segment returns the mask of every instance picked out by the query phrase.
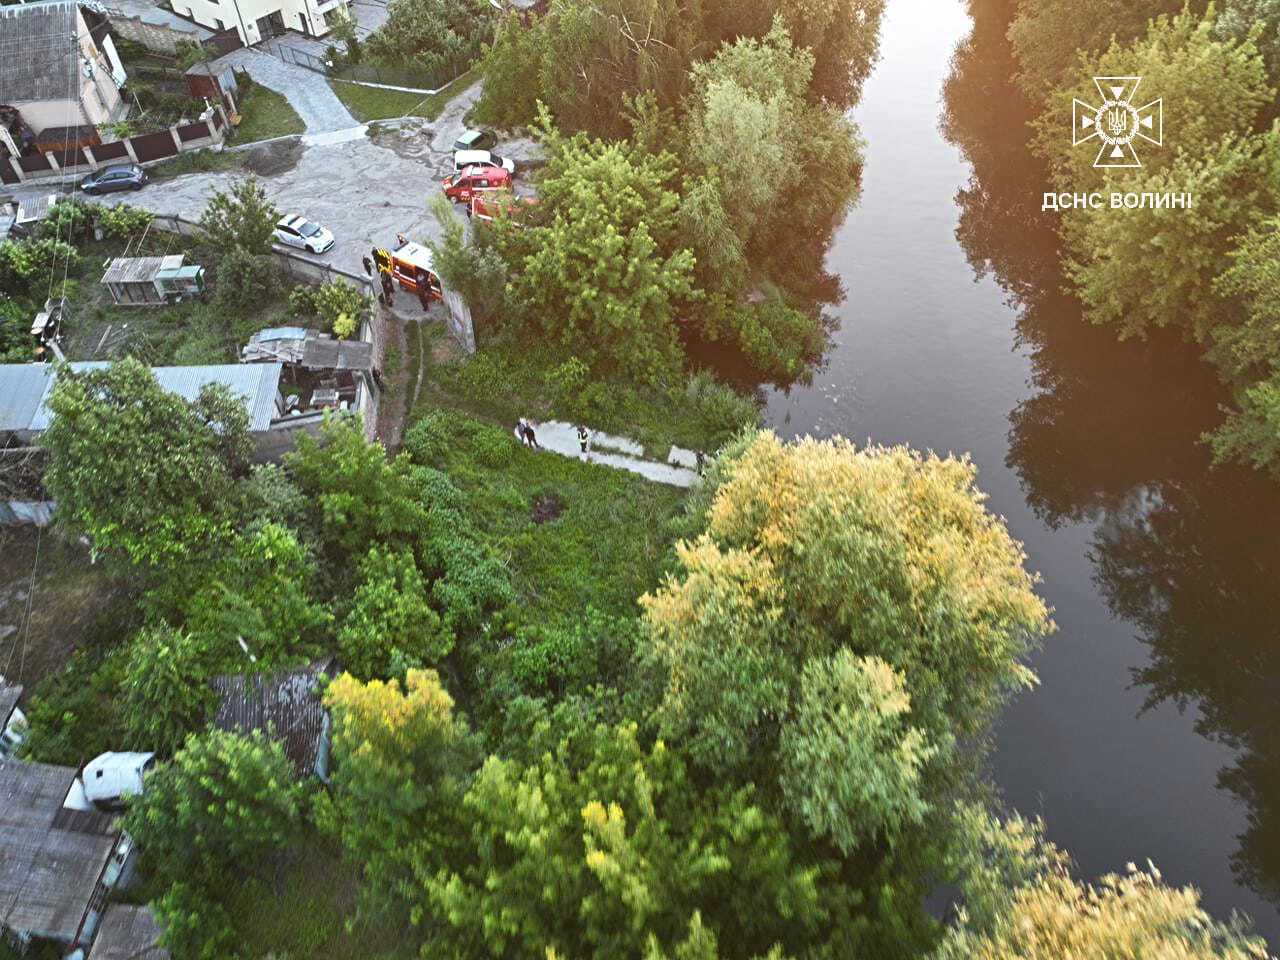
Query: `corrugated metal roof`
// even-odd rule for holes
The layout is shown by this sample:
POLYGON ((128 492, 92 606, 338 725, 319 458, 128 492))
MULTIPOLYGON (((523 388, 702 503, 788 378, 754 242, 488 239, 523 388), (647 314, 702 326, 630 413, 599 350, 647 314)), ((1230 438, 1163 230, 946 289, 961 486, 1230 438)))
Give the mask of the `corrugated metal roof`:
POLYGON ((242 733, 260 731, 281 743, 286 755, 294 764, 300 777, 314 773, 325 730, 326 712, 319 695, 319 679, 332 670, 332 657, 299 669, 270 674, 216 676, 211 685, 222 699, 212 725, 221 730, 242 733))
POLYGON ((361 340, 344 340, 322 335, 317 331, 300 328, 275 328, 261 331, 253 335, 241 352, 242 361, 246 362, 279 361, 313 370, 373 370, 373 348, 371 343, 361 340))
MULTIPOLYGON (((282 368, 280 363, 153 367, 152 372, 161 387, 188 400, 196 400, 205 384, 223 384, 244 401, 249 417, 249 430, 254 433, 268 430, 275 413, 275 405, 282 368)), ((48 428, 53 416, 46 403, 57 377, 51 375, 46 378, 46 390, 26 429, 39 432, 48 428)), ((87 361, 68 364, 75 373, 110 367, 109 361, 87 361)))
POLYGON ((0 364, 0 431, 15 431, 27 429, 39 406, 52 377, 53 365, 28 363, 30 364, 0 364))
POLYGON ((21 685, 14 685, 0 681, 0 733, 2 733, 22 694, 24 689, 21 685))
POLYGON ((89 960, 163 960, 170 957, 170 953, 158 944, 161 929, 149 907, 116 903, 108 906, 104 914, 89 955, 89 960))
POLYGON ((0 925, 67 942, 75 936, 100 874, 117 840, 118 829, 106 834, 63 829, 54 823, 76 773, 75 769, 0 758, 0 890, 9 895, 0 896, 0 925))
POLYGON ((0 58, 0 100, 7 104, 21 105, 26 102, 79 100, 78 6, 69 0, 54 0, 49 2, 0 6, 0 43, 5 49, 5 55, 0 58))

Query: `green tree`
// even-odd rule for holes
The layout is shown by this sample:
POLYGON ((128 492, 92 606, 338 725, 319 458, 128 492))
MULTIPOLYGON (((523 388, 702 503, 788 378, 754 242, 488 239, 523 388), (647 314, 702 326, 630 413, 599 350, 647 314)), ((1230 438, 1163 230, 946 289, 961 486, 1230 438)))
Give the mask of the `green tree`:
POLYGON ((236 478, 246 471, 251 447, 244 404, 223 387, 205 387, 196 401, 186 400, 161 388, 150 371, 135 360, 125 359, 108 368, 77 373, 62 367, 48 403, 54 419, 40 440, 50 454, 44 482, 58 505, 58 522, 74 532, 87 535, 98 553, 147 569, 173 567, 230 536, 234 521, 236 478))
MULTIPOLYGON (((1158 17, 1147 31, 1129 44, 1113 43, 1104 51, 1082 59, 1069 85, 1059 90, 1033 125, 1036 132, 1033 149, 1051 164, 1054 187, 1061 192, 1088 192, 1096 190, 1129 190, 1177 163, 1203 160, 1219 148, 1224 138, 1243 138, 1252 130, 1263 108, 1274 99, 1274 91, 1268 86, 1264 64, 1252 39, 1240 42, 1217 37, 1212 11, 1202 16, 1187 10, 1174 17, 1158 17), (1075 148, 1062 131, 1072 129, 1072 98, 1091 103, 1098 101, 1093 76, 1142 76, 1141 94, 1163 98, 1168 109, 1164 134, 1168 146, 1143 151, 1143 168, 1131 177, 1113 178, 1110 170, 1093 167, 1097 149, 1075 148)), ((1197 202, 1209 199, 1198 195, 1197 202)))
POLYGON ((238 943, 231 919, 223 906, 205 890, 188 883, 179 882, 174 884, 152 905, 158 924, 162 928, 161 943, 168 948, 172 955, 187 960, 234 960, 238 955, 238 943))
POLYGON ((389 7, 387 21, 368 37, 365 45, 373 55, 389 63, 415 65, 443 82, 462 72, 480 56, 484 44, 492 39, 495 16, 494 8, 485 0, 401 0, 389 7))
POLYGON ((1011 956, 1032 960, 1057 960, 1068 956, 1080 960, 1116 960, 1133 957, 1176 957, 1188 960, 1255 960, 1268 955, 1264 941, 1248 934, 1240 920, 1227 924, 1215 923, 1200 906, 1198 892, 1189 887, 1177 889, 1164 885, 1157 870, 1139 871, 1131 865, 1126 875, 1106 875, 1096 884, 1084 885, 1061 871, 1047 873, 1016 892, 1009 910, 989 933, 975 933, 963 925, 949 932, 936 956, 936 960, 1002 960, 1011 956))
POLYGON ((1233 306, 1240 317, 1240 323, 1218 323, 1212 327, 1213 347, 1209 355, 1231 381, 1249 380, 1257 374, 1280 369, 1280 337, 1275 336, 1280 327, 1280 217, 1273 217, 1257 224, 1229 255, 1229 263, 1215 281, 1215 292, 1233 306))
POLYGON ((1065 267, 1092 323, 1113 325, 1122 339, 1168 325, 1181 327, 1187 337, 1211 346, 1221 329, 1229 340, 1232 315, 1212 293, 1217 276, 1228 268, 1230 255, 1239 237, 1280 206, 1280 130, 1258 137, 1228 137, 1202 153, 1180 152, 1169 167, 1124 179, 1125 191, 1184 194, 1195 197, 1192 208, 1074 210, 1066 234, 1071 248, 1065 267))
POLYGON ((1210 444, 1216 462, 1237 462, 1268 470, 1280 480, 1280 371, 1244 389, 1239 393, 1238 407, 1223 409, 1227 416, 1226 422, 1205 438, 1210 444))
POLYGON ((301 797, 295 771, 279 743, 257 733, 247 736, 214 730, 191 737, 171 761, 149 772, 142 795, 131 798, 123 827, 138 844, 152 870, 171 883, 186 882, 208 887, 227 871, 251 869, 295 838, 301 823, 301 797))
POLYGON ((452 864, 430 856, 419 871, 432 925, 425 927, 424 954, 463 958, 497 956, 519 958, 572 957, 627 958, 689 949, 688 940, 694 914, 734 956, 761 955, 783 940, 803 942, 847 925, 848 917, 825 914, 817 882, 822 868, 797 863, 782 824, 755 805, 750 789, 699 791, 688 776, 682 759, 660 742, 647 749, 638 742, 634 726, 577 728, 529 764, 489 757, 466 794, 462 814, 470 825, 467 851, 452 864))
POLYGON ((1272 85, 1280 85, 1280 0, 1224 0, 1219 5, 1220 12, 1216 28, 1219 36, 1240 41, 1256 33, 1255 41, 1266 64, 1272 85))
POLYGON ((215 190, 199 219, 204 241, 211 249, 224 253, 239 249, 249 254, 269 256, 273 245, 275 227, 280 218, 280 212, 271 201, 261 183, 253 176, 236 181, 227 191, 215 190))
POLYGON ((657 384, 673 381, 683 358, 675 323, 678 304, 692 295, 693 253, 679 246, 679 197, 672 187, 676 172, 674 157, 635 153, 622 144, 609 144, 580 135, 566 139, 553 132, 544 113, 544 136, 551 155, 540 189, 543 225, 531 227, 512 240, 525 250, 514 283, 520 299, 529 305, 531 317, 546 336, 602 373, 611 373, 638 382, 657 384))
POLYGON ((332 713, 334 769, 330 799, 318 805, 319 826, 340 841, 350 861, 357 865, 363 879, 360 904, 366 913, 402 920, 421 909, 414 882, 425 849, 443 860, 451 849, 465 845, 468 832, 461 805, 468 774, 478 760, 473 741, 463 720, 454 716, 452 698, 444 690, 435 671, 410 669, 403 680, 359 682, 346 673, 332 681, 324 699, 332 713))
POLYGON ((175 753, 189 734, 204 727, 216 699, 208 683, 208 654, 192 635, 165 626, 143 630, 131 641, 124 687, 124 719, 131 746, 167 757, 175 753))
POLYGON ((861 97, 862 86, 879 56, 880 23, 886 0, 780 0, 776 9, 797 45, 812 50, 814 57, 814 69, 811 85, 812 99, 826 101, 842 111, 853 107, 861 97))
POLYGON ((482 327, 486 325, 496 326, 516 309, 506 294, 510 271, 506 262, 493 245, 480 242, 468 242, 466 225, 454 212, 452 203, 442 194, 433 199, 429 209, 442 229, 439 238, 428 242, 435 270, 445 289, 455 291, 463 297, 472 311, 473 320, 482 327))
POLYGON ((318 580, 318 571, 309 551, 290 528, 269 521, 255 523, 238 535, 223 555, 209 563, 202 572, 199 588, 190 589, 184 581, 175 585, 183 593, 172 598, 171 608, 179 612, 188 629, 197 633, 220 662, 241 657, 238 641, 243 639, 262 662, 276 665, 291 657, 316 654, 332 618, 330 612, 309 597, 318 580))
POLYGON ((785 445, 767 431, 741 442, 710 471, 711 493, 693 501, 694 523, 706 532, 678 548, 678 571, 642 601, 648 640, 647 655, 668 678, 658 716, 663 731, 716 770, 733 771, 750 755, 769 777, 775 776, 769 746, 804 663, 846 649, 861 657, 879 657, 904 677, 914 725, 936 751, 929 766, 962 763, 955 745, 981 736, 1008 694, 1035 680, 1021 661, 1035 641, 1051 628, 1044 604, 1036 597, 1019 547, 1002 522, 984 510, 969 461, 918 456, 902 448, 857 450, 845 440, 785 445))
POLYGON ((1065 88, 1076 86, 1087 71, 1079 66, 1080 54, 1092 55, 1104 50, 1115 40, 1124 45, 1146 32, 1149 21, 1159 15, 1177 13, 1182 7, 1182 0, 1019 0, 1017 14, 1009 28, 1009 36, 1020 67, 1017 80, 1025 95, 1035 103, 1061 97, 1065 88))
POLYGON ((337 636, 344 665, 357 677, 366 678, 390 675, 397 661, 419 666, 436 664, 453 648, 453 637, 428 602, 427 585, 416 565, 412 551, 406 548, 398 551, 373 547, 361 563, 361 581, 356 589, 350 609, 337 636))
POLYGON ((921 732, 909 726, 910 701, 903 676, 878 657, 859 658, 845 648, 830 658, 814 659, 805 665, 795 715, 783 726, 780 751, 783 762, 782 786, 792 810, 807 824, 814 835, 828 837, 846 854, 869 839, 892 839, 907 825, 921 822, 928 807, 921 795, 921 769, 933 753, 921 732))

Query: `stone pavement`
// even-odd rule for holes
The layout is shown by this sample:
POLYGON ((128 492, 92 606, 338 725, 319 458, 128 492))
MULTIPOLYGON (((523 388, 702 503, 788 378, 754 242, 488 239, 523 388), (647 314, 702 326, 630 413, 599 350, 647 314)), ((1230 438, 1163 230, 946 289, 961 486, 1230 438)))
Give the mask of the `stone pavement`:
POLYGON ((307 133, 329 132, 358 126, 357 122, 331 88, 326 77, 322 75, 252 48, 240 48, 216 60, 215 65, 226 65, 247 72, 254 81, 284 96, 305 123, 307 133))
POLYGON ((699 479, 696 470, 682 464, 697 461, 692 452, 673 446, 667 463, 644 459, 644 448, 634 441, 588 429, 590 439, 588 453, 583 457, 578 439, 576 425, 557 421, 531 422, 539 445, 550 452, 634 473, 653 481, 683 488, 690 488, 699 479))

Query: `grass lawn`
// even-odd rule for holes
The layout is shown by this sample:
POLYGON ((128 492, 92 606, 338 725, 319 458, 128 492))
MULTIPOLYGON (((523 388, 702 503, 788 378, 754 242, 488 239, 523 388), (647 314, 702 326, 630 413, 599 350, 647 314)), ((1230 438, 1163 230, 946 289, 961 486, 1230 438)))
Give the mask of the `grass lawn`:
POLYGON ((114 582, 101 565, 91 564, 88 550, 47 530, 42 532, 31 526, 0 528, 0 634, 9 633, 0 643, 0 665, 9 662, 8 678, 30 687, 43 678, 63 669, 72 651, 95 636, 101 617, 110 614, 114 604, 127 592, 125 584, 114 582), (12 633, 2 627, 17 627, 12 633))
POLYGON ((450 100, 473 83, 477 78, 476 71, 468 71, 434 94, 424 94, 362 86, 355 83, 331 79, 330 85, 355 118, 362 122, 411 116, 435 120, 450 100))
POLYGON ((283 95, 256 83, 238 100, 242 119, 231 139, 232 143, 241 144, 288 135, 302 133, 305 129, 305 124, 283 95))
POLYGON ((300 858, 291 864, 273 884, 251 877, 229 891, 224 906, 235 920, 237 933, 244 943, 253 945, 253 956, 302 957, 323 957, 332 960, 409 960, 414 951, 399 948, 399 931, 356 924, 355 929, 348 932, 344 922, 355 913, 355 899, 358 878, 353 867, 343 862, 339 853, 312 833, 299 846, 300 858))
MULTIPOLYGON (((636 598, 654 587, 673 538, 671 521, 683 503, 685 491, 610 468, 524 447, 510 431, 515 420, 486 414, 464 400, 441 390, 433 378, 439 366, 439 331, 437 327, 418 404, 410 415, 410 425, 430 411, 443 409, 461 418, 467 416, 494 424, 509 441, 497 462, 492 447, 472 448, 461 429, 440 466, 467 495, 469 508, 477 527, 506 560, 520 601, 518 620, 527 624, 575 621, 588 605, 608 614, 634 615, 636 598), (536 507, 555 515, 535 517, 536 507)), ((495 395, 507 390, 490 388, 495 395)))

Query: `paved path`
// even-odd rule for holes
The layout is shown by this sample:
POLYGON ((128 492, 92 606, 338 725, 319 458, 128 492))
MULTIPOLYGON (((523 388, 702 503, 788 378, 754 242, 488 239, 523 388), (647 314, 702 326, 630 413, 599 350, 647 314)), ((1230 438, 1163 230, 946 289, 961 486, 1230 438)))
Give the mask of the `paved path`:
POLYGON ((305 123, 307 134, 335 131, 358 126, 357 122, 334 92, 323 75, 280 59, 252 48, 240 48, 218 59, 215 63, 246 71, 254 81, 283 95, 305 123))
POLYGON ((557 421, 533 422, 537 443, 548 451, 576 459, 580 459, 633 473, 653 481, 688 489, 698 480, 698 473, 681 463, 696 462, 692 452, 673 446, 670 456, 670 462, 666 463, 645 459, 643 446, 626 438, 612 436, 599 431, 588 430, 590 438, 588 452, 584 457, 579 444, 576 425, 557 421))

